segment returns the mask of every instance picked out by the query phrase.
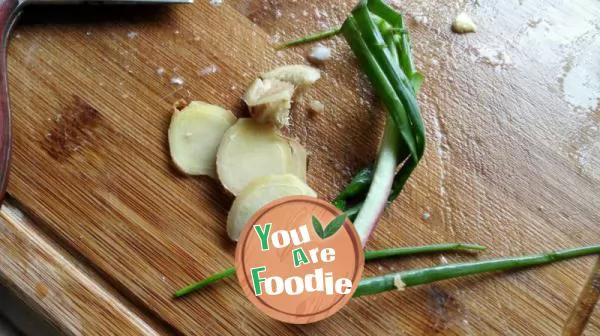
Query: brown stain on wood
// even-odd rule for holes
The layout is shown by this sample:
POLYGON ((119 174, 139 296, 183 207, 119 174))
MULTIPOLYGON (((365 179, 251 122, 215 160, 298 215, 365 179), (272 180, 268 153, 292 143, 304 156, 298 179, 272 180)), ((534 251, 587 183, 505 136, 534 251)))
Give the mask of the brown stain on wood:
POLYGON ((45 284, 41 282, 37 282, 35 286, 35 290, 36 294, 39 299, 45 299, 48 294, 48 288, 45 284))
POLYGON ((72 154, 94 145, 98 137, 95 133, 95 129, 101 124, 101 114, 93 107, 78 96, 74 94, 72 103, 63 110, 58 113, 52 120, 53 125, 46 134, 43 146, 50 156, 59 161, 66 161, 72 154))
POLYGON ((448 330, 458 325, 464 319, 464 308, 458 299, 445 289, 443 287, 436 285, 431 285, 427 292, 427 309, 432 333, 437 334, 448 330))

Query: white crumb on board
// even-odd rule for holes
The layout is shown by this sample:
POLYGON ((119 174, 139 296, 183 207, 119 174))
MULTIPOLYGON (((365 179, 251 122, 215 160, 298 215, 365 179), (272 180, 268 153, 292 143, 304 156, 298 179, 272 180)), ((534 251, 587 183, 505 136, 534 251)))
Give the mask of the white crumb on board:
POLYGON ((183 78, 175 76, 176 77, 172 77, 170 81, 172 85, 180 86, 184 84, 184 82, 183 78))
POLYGON ((394 279, 394 286, 400 291, 404 291, 406 288, 406 284, 403 282, 401 277, 400 276, 396 276, 394 279))
POLYGON ((452 27, 453 31, 460 34, 476 32, 477 28, 475 24, 471 18, 466 12, 462 12, 456 16, 452 23, 452 27))
POLYGON ((213 74, 219 71, 219 68, 214 64, 212 64, 199 71, 199 76, 203 77, 206 76, 213 74))
POLYGON ((127 35, 129 39, 133 39, 138 36, 138 33, 133 31, 130 31, 127 35))
POLYGON ((313 63, 322 63, 330 59, 332 54, 331 49, 321 44, 317 44, 312 50, 309 56, 308 57, 309 61, 313 63))
POLYGON ((324 10, 317 8, 315 8, 315 17, 318 18, 326 18, 328 17, 328 13, 324 10))
POLYGON ((224 0, 209 0, 210 5, 212 5, 213 7, 217 7, 221 5, 222 5, 223 1, 224 0))
POLYGON ((281 34, 278 32, 275 33, 275 34, 270 37, 271 44, 272 43, 279 43, 281 39, 281 34))
POLYGON ((440 264, 444 265, 448 264, 448 260, 444 257, 446 256, 441 255, 440 258, 440 264))
POLYGON ((430 219, 431 218, 431 214, 430 213, 426 211, 426 212, 423 213, 422 218, 422 219, 426 221, 430 219))
POLYGON ((310 114, 315 116, 318 115, 323 114, 325 107, 323 103, 317 100, 312 100, 309 104, 309 112, 312 113, 310 114))
POLYGON ((157 75, 161 76, 165 74, 166 70, 162 67, 159 67, 156 71, 157 75))
POLYGON ((428 23, 428 17, 424 15, 416 15, 415 14, 414 19, 417 23, 424 25, 427 25, 428 23))

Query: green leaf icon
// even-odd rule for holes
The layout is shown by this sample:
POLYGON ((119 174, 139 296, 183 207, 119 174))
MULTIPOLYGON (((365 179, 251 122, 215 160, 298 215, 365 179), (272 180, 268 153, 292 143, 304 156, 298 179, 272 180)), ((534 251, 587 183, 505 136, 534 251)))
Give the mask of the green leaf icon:
POLYGON ((322 239, 324 239, 324 231, 322 225, 319 220, 319 219, 314 216, 312 216, 312 221, 313 227, 318 236, 322 239))
POLYGON ((324 234, 322 238, 325 239, 333 235, 342 228, 346 219, 346 216, 347 215, 343 214, 333 219, 331 223, 329 223, 325 229, 324 234))

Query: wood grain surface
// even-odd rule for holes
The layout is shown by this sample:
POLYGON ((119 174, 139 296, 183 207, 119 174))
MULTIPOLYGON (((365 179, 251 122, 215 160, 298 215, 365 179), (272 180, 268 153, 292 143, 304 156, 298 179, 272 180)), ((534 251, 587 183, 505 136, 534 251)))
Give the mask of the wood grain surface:
POLYGON ((119 331, 125 334, 159 335, 165 332, 149 319, 143 317, 139 310, 132 306, 87 268, 56 244, 16 207, 8 200, 2 207, 0 218, 0 252, 2 256, 0 260, 1 277, 33 308, 42 313, 62 332, 69 334, 83 335, 92 334, 109 334, 119 331))
MULTIPOLYGON (((199 0, 194 5, 152 8, 138 7, 28 7, 9 49, 9 77, 14 125, 14 153, 9 193, 35 221, 141 311, 169 332, 196 335, 246 334, 495 335, 560 335, 594 264, 592 257, 532 270, 474 277, 351 301, 341 312, 324 322, 303 326, 286 325, 270 319, 251 306, 234 278, 177 302, 170 298, 175 289, 232 265, 234 246, 227 238, 224 221, 231 200, 213 180, 179 176, 169 162, 166 135, 172 104, 179 99, 196 99, 226 106, 240 116, 246 115, 238 99, 257 74, 280 64, 303 62, 308 46, 276 53, 271 44, 341 23, 354 3, 340 0, 325 1, 227 0, 218 8, 199 0), (171 85, 171 78, 182 78, 183 86, 171 85)), ((434 1, 409 0, 398 5, 409 20, 417 66, 427 77, 419 98, 428 136, 426 157, 395 204, 389 208, 369 242, 368 249, 457 241, 477 242, 491 247, 489 252, 481 255, 445 255, 368 264, 365 275, 436 264, 537 252, 600 242, 600 135, 598 131, 600 83, 600 3, 594 0, 434 1), (460 11, 469 12, 479 27, 476 34, 456 35, 449 28, 453 17, 460 11)), ((308 183, 325 199, 334 196, 357 169, 374 159, 384 116, 343 39, 335 38, 324 43, 333 49, 334 58, 322 67, 325 76, 308 95, 325 103, 326 113, 310 120, 303 102, 297 103, 290 130, 311 152, 308 183)), ((595 311, 584 332, 589 335, 600 335, 600 315, 595 311)))

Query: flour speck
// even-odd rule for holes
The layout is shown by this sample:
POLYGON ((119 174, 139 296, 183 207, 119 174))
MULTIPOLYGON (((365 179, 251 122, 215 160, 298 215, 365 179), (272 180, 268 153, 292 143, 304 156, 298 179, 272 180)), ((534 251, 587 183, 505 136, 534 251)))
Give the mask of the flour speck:
POLYGON ((172 85, 181 86, 185 83, 184 82, 183 78, 179 77, 172 77, 170 81, 172 85))
POLYGON ((206 76, 213 74, 219 71, 219 68, 214 64, 212 64, 199 71, 199 76, 203 77, 206 76))

